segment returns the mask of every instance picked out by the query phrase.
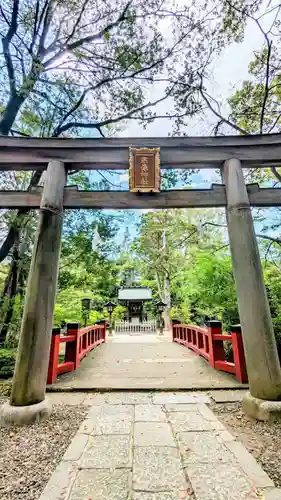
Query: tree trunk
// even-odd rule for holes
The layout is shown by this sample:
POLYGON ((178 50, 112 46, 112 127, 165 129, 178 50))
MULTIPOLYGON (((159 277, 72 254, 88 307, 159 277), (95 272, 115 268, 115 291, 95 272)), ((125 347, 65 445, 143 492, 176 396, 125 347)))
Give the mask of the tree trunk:
MULTIPOLYGON (((10 298, 9 309, 2 323, 2 327, 0 331, 0 343, 5 341, 13 314, 15 300, 14 299, 17 292, 17 285, 18 279, 14 280, 14 273, 17 272, 18 264, 15 260, 13 252, 9 273, 5 282, 2 294, 2 299, 0 302, 0 308, 4 306, 5 298, 7 294, 10 298), (15 284, 16 288, 13 296, 10 297, 11 290, 15 284)), ((16 246, 20 238, 20 233, 22 226, 27 214, 29 213, 30 209, 19 209, 17 214, 0 249, 0 262, 2 262, 9 254, 12 248, 16 246)), ((42 173, 37 171, 32 174, 28 189, 38 184, 42 173)))
POLYGON ((0 135, 8 135, 16 118, 19 111, 26 98, 24 95, 15 94, 11 96, 3 113, 2 119, 0 121, 0 135))
POLYGON ((0 332, 0 345, 4 344, 8 333, 11 320, 13 316, 15 299, 17 291, 18 273, 19 257, 18 244, 16 244, 14 248, 12 261, 10 265, 9 273, 6 279, 4 287, 4 293, 2 296, 2 306, 3 316, 2 326, 0 332), (8 299, 8 306, 5 312, 5 303, 8 299))
POLYGON ((156 271, 155 273, 157 286, 158 290, 159 296, 162 302, 166 304, 165 308, 163 313, 164 325, 165 330, 170 330, 171 326, 171 320, 170 315, 171 303, 170 282, 169 274, 166 272, 164 276, 163 283, 163 287, 162 289, 161 284, 158 272, 156 271))
MULTIPOLYGON (((19 237, 22 224, 25 219, 26 214, 28 214, 30 210, 28 207, 24 209, 19 209, 11 226, 10 227, 6 237, 0 249, 0 263, 7 257, 15 242, 19 237)), ((28 189, 29 190, 37 185, 41 177, 42 173, 41 171, 37 171, 33 173, 30 181, 28 189)))
MULTIPOLYGON (((0 121, 0 135, 9 135, 14 122, 20 109, 22 105, 25 101, 28 95, 23 93, 22 94, 16 93, 17 94, 11 95, 0 121)), ((20 233, 21 226, 24 219, 25 214, 29 213, 29 209, 19 209, 17 214, 0 249, 0 262, 2 262, 8 255, 20 233)), ((40 179, 42 172, 36 171, 32 175, 28 189, 37 185, 40 179)))
POLYGON ((164 290, 163 292, 164 298, 163 302, 166 304, 163 315, 164 321, 164 326, 165 330, 169 331, 171 328, 171 320, 170 316, 171 302, 170 277, 169 279, 169 276, 167 272, 164 277, 164 290))

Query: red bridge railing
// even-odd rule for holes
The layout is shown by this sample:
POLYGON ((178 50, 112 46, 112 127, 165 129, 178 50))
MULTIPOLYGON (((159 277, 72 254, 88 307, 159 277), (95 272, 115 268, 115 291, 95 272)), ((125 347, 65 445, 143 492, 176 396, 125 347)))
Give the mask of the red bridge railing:
POLYGON ((106 323, 99 325, 93 325, 82 328, 80 328, 78 323, 71 323, 67 325, 67 333, 64 337, 61 334, 60 328, 54 328, 52 331, 52 337, 50 351, 49 363, 47 381, 48 385, 54 383, 58 375, 64 373, 76 370, 83 358, 98 345, 106 341, 106 323), (63 363, 59 361, 60 353, 60 345, 66 343, 63 363))
POLYGON ((242 383, 246 383, 248 381, 241 330, 241 326, 237 325, 233 326, 229 335, 222 333, 222 327, 220 321, 210 321, 206 329, 195 326, 180 324, 173 324, 173 341, 185 346, 207 359, 213 368, 234 374, 237 380, 242 383), (226 361, 223 343, 226 341, 232 342, 233 356, 234 362, 226 361))

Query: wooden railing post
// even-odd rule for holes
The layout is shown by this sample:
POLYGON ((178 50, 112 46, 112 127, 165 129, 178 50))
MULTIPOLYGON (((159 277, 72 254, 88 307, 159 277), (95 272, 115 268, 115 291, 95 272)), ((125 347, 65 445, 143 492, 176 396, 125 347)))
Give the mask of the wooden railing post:
POLYGON ((241 325, 232 325, 231 328, 232 344, 236 379, 242 383, 246 383, 248 380, 246 365, 243 343, 241 325))
POLYGON ((222 325, 220 321, 212 320, 207 323, 208 330, 209 346, 209 364, 215 369, 215 362, 219 360, 224 360, 225 356, 223 344, 223 340, 215 340, 213 336, 222 334, 222 325))
POLYGON ((70 361, 74 363, 74 370, 75 368, 76 370, 79 365, 80 361, 79 356, 79 335, 80 323, 68 323, 67 326, 67 335, 75 336, 75 341, 71 342, 67 342, 66 346, 65 355, 65 360, 66 362, 70 361))
POLYGON ((175 319, 174 320, 173 319, 171 323, 172 325, 172 340, 174 341, 176 337, 176 325, 179 325, 180 323, 180 321, 175 319))
POLYGON ((61 331, 59 327, 52 329, 51 347, 50 348, 49 363, 47 381, 48 384, 53 384, 55 381, 57 377, 57 370, 59 354, 60 338, 60 331, 61 331))
POLYGON ((103 330, 104 328, 103 333, 104 344, 105 342, 106 344, 106 331, 107 321, 105 320, 103 324, 103 330))

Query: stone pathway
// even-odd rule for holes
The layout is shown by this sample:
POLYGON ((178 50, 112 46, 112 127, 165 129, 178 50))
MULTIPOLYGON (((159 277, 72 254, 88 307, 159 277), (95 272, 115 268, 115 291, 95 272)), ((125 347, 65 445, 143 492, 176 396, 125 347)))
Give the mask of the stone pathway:
POLYGON ((273 483, 240 442, 236 441, 206 405, 210 400, 208 394, 201 392, 192 393, 184 392, 115 392, 85 396, 92 399, 93 404, 87 416, 41 496, 39 500, 241 500, 250 499, 281 500, 281 490, 275 489, 273 483))
POLYGON ((156 335, 142 335, 138 336, 120 335, 108 340, 106 344, 101 345, 92 351, 81 363, 77 371, 59 376, 52 388, 60 390, 107 390, 116 389, 120 390, 127 389, 135 390, 142 389, 183 389, 187 390, 194 389, 207 389, 238 388, 242 386, 233 375, 218 371, 211 368, 207 361, 195 354, 191 350, 172 342, 171 337, 156 337, 156 335))

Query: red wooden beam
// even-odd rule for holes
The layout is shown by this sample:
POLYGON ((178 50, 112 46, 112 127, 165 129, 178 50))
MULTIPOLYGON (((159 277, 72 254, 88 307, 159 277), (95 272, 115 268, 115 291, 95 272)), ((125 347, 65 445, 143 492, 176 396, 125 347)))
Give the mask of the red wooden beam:
POLYGON ((173 324, 172 329, 173 341, 183 345, 189 348, 199 355, 202 356, 209 361, 210 366, 216 369, 234 374, 239 382, 244 383, 248 381, 241 329, 240 325, 233 326, 231 334, 227 335, 222 334, 221 322, 217 321, 209 321, 207 330, 196 326, 179 324, 173 324), (223 343, 225 341, 232 341, 234 362, 230 362, 225 359, 225 353, 223 343))
POLYGON ((60 336, 60 328, 53 329, 53 331, 50 352, 48 374, 47 383, 50 384, 54 383, 58 375, 68 372, 74 371, 79 365, 81 360, 93 349, 102 343, 104 343, 106 339, 106 323, 99 325, 92 325, 85 328, 80 328, 80 323, 69 323, 67 326, 67 336, 60 336), (66 343, 65 354, 65 358, 63 363, 59 363, 59 347, 61 343, 66 343))

